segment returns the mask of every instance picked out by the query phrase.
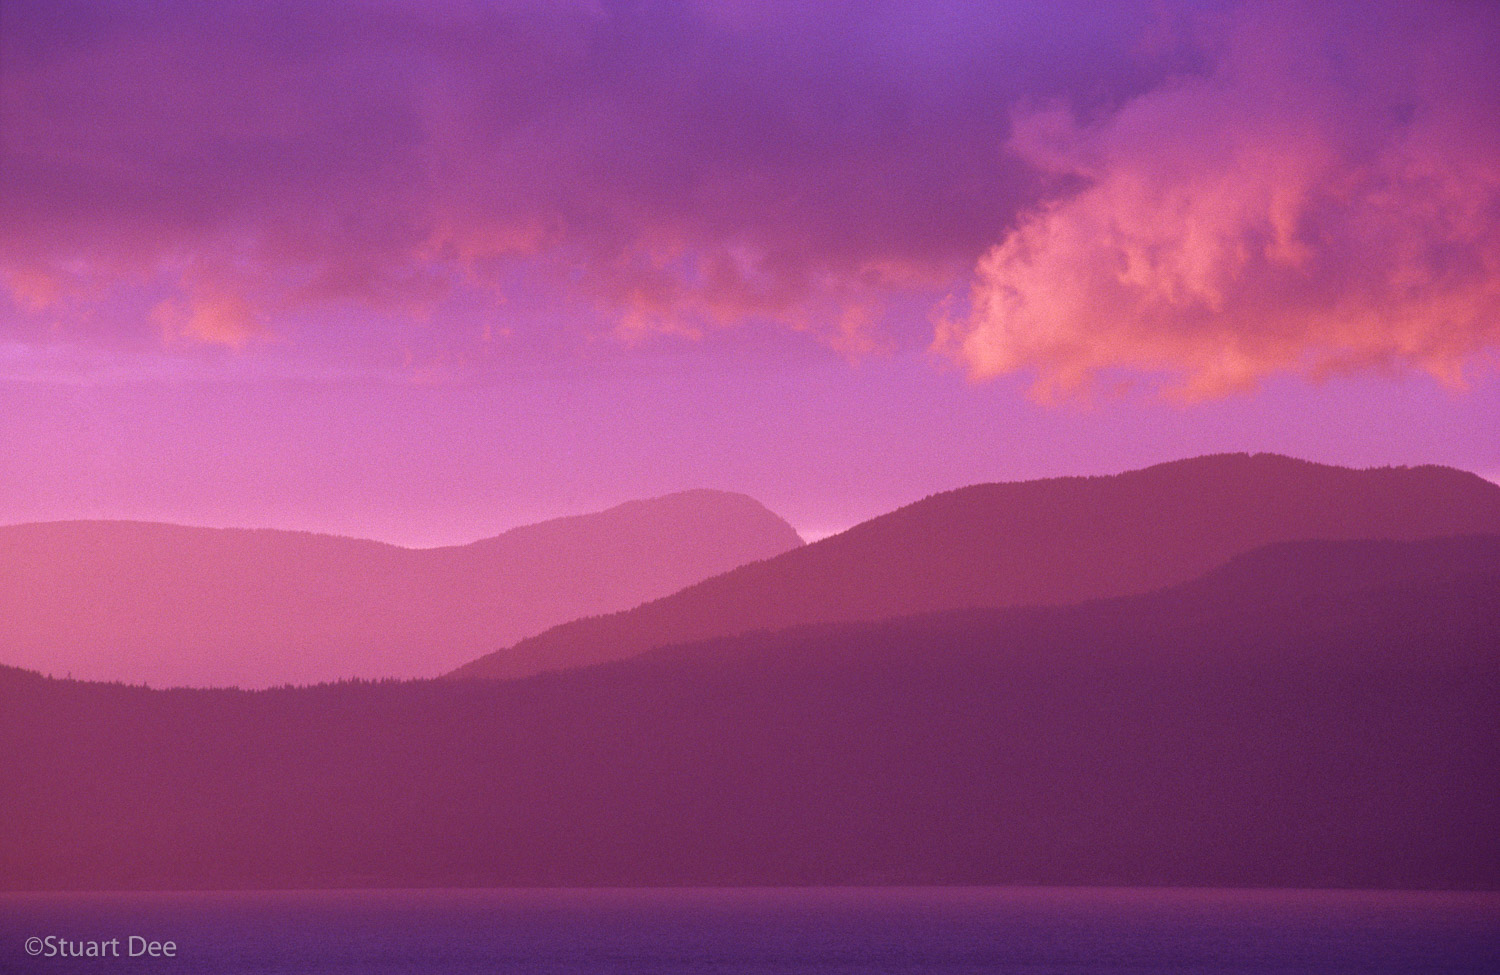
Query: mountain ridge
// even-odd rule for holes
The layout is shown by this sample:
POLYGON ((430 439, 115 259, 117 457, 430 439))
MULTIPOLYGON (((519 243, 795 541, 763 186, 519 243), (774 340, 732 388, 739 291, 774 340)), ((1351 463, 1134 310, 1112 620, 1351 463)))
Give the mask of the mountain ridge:
MULTIPOLYGON (((14 889, 201 889, 239 887, 1016 884, 1500 889, 1500 537, 1396 544, 1380 586, 1317 593, 1317 575, 1296 576, 1284 599, 1267 605, 1258 591, 1212 595, 1245 577, 1225 572, 1212 584, 1073 606, 974 611, 747 635, 512 681, 388 682, 255 691, 170 690, 78 683, 0 669, 0 833, 0 883, 14 889)), ((1356 575, 1370 545, 1328 542, 1324 549, 1356 575)), ((1291 545, 1264 557, 1289 567, 1302 555, 1291 545)))
POLYGON ((811 622, 872 619, 965 607, 1062 604, 1149 591, 1193 578, 1236 555, 1268 543, 1306 538, 1414 538, 1500 531, 1500 487, 1470 473, 1433 465, 1356 470, 1269 454, 1222 454, 1174 461, 1120 474, 973 485, 929 496, 788 553, 729 571, 627 611, 572 621, 469 662, 447 677, 511 677, 631 656, 659 645, 811 622))

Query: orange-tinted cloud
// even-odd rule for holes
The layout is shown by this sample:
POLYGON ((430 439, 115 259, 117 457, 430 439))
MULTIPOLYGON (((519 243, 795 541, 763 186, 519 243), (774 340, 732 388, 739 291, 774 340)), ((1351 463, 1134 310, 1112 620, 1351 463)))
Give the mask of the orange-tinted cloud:
POLYGON ((1414 367, 1458 383, 1466 365, 1489 357, 1500 343, 1500 100, 1493 60, 1493 25, 1432 17, 1455 8, 1312 7, 1251 5, 1221 36, 1216 71, 1144 94, 1099 121, 1080 121, 1062 107, 1019 112, 1010 146, 1031 165, 1081 183, 1083 189, 1035 209, 979 261, 967 311, 942 321, 936 345, 959 358, 976 378, 1031 370, 1043 397, 1079 394, 1119 370, 1153 375, 1174 395, 1202 398, 1252 386, 1271 373, 1414 367))
POLYGON ((262 330, 249 303, 239 296, 227 293, 193 295, 189 297, 167 299, 155 305, 151 314, 152 320, 161 330, 167 340, 184 338, 207 344, 241 348, 262 330))

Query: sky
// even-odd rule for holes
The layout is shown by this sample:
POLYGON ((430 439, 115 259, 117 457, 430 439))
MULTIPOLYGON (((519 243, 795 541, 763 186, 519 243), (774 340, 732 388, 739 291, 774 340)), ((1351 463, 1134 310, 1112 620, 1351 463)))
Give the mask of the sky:
POLYGON ((695 486, 747 491, 814 538, 934 492, 974 482, 1116 471, 1209 451, 1270 450, 1355 466, 1441 462, 1500 478, 1500 6, 1484 3, 570 2, 566 0, 370 0, 361 3, 6 0, 0 7, 0 523, 94 516, 313 529, 426 545, 470 540, 517 524, 695 486))

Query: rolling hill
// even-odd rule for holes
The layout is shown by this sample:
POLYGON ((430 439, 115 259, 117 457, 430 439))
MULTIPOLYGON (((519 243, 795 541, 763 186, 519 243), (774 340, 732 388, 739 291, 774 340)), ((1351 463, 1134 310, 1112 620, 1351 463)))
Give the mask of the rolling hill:
POLYGON ((416 550, 363 540, 288 531, 213 529, 133 522, 57 522, 0 527, 0 662, 54 674, 166 686, 266 686, 340 679, 437 676, 501 642, 514 641, 575 617, 625 609, 750 561, 777 555, 802 543, 790 526, 747 496, 715 491, 691 491, 520 528, 463 546, 416 550))

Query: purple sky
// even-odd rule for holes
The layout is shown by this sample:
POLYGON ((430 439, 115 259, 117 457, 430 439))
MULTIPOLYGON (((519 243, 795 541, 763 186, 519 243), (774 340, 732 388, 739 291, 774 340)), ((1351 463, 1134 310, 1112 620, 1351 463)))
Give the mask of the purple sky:
POLYGON ((1493 53, 1500 9, 1488 4, 1142 4, 413 2, 232 4, 5 2, 0 29, 0 522, 86 516, 315 528, 423 544, 468 539, 522 522, 697 485, 746 490, 816 535, 945 488, 975 481, 1108 471, 1214 450, 1274 450, 1350 464, 1444 462, 1500 478, 1500 71, 1493 53))

